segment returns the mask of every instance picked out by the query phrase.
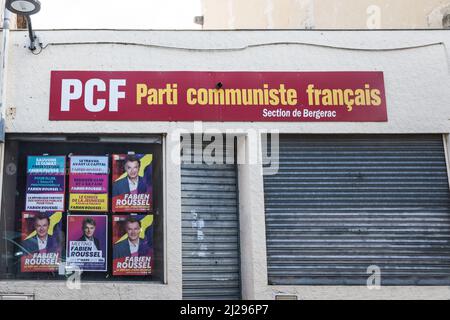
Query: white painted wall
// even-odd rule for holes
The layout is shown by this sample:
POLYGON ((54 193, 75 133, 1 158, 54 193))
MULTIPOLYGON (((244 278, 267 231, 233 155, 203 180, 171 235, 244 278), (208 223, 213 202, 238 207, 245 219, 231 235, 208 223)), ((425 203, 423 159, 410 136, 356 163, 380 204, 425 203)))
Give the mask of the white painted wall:
MULTIPOLYGON (((74 43, 73 45, 49 46, 37 56, 26 49, 28 39, 26 32, 14 31, 11 36, 9 75, 7 102, 7 133, 150 133, 167 134, 167 154, 178 157, 179 128, 194 131, 194 123, 170 122, 112 122, 48 121, 50 70, 148 71, 384 71, 389 122, 378 123, 203 123, 203 129, 236 129, 244 135, 248 129, 277 129, 283 133, 450 133, 450 52, 450 34, 446 31, 224 31, 73 31, 37 31, 40 40, 46 43, 74 43), (147 47, 116 44, 75 44, 95 41, 136 43, 149 45, 147 47)), ((359 287, 281 287, 268 285, 265 252, 264 214, 262 177, 258 166, 239 165, 239 178, 241 221, 241 240, 243 288, 244 299, 273 299, 276 292, 297 293, 301 299, 332 298, 450 298, 448 287, 383 287, 380 291, 359 287)), ((166 258, 167 284, 101 283, 85 283, 86 289, 76 292, 65 289, 64 284, 50 282, 0 281, 0 292, 36 293, 37 298, 136 298, 137 292, 141 298, 156 299, 181 299, 181 261, 180 166, 170 158, 166 163, 166 258)), ((239 153, 249 150, 248 139, 240 139, 239 153)))
POLYGON ((357 32, 331 31, 326 32, 308 31, 155 31, 36 31, 43 43, 112 42, 130 42, 151 45, 151 47, 115 45, 108 44, 92 45, 48 46, 40 55, 34 55, 24 48, 28 40, 26 32, 16 31, 11 33, 10 73, 8 88, 8 107, 15 108, 14 116, 7 119, 7 132, 79 132, 80 128, 86 131, 108 133, 167 132, 176 127, 192 128, 192 123, 180 123, 158 122, 149 126, 147 122, 134 122, 132 126, 124 122, 48 122, 48 111, 50 70, 88 70, 223 71, 384 71, 389 121, 385 123, 283 123, 276 124, 268 123, 210 123, 206 125, 220 128, 277 128, 284 132, 330 133, 345 132, 375 133, 448 132, 450 113, 449 66, 450 34, 446 31, 361 31, 357 32), (195 51, 208 48, 223 49, 237 49, 233 51, 195 51))
POLYGON ((450 2, 446 0, 248 0, 244 1, 234 0, 202 0, 203 13, 205 17, 204 29, 312 29, 320 29, 324 30, 333 29, 422 29, 433 28, 442 29, 442 17, 450 12, 450 2), (233 7, 233 10, 224 10, 228 7, 233 7))

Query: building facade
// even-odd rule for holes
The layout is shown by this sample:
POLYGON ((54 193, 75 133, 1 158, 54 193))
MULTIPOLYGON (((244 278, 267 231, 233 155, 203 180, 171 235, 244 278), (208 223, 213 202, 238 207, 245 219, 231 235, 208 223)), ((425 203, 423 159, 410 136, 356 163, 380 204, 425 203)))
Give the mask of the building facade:
MULTIPOLYGON (((450 295, 450 239, 449 150, 450 116, 449 33, 443 30, 424 31, 151 31, 54 30, 37 32, 44 46, 32 54, 27 48, 28 40, 26 31, 12 31, 10 36, 6 106, 6 138, 2 146, 1 174, 2 178, 0 291, 1 295, 33 297, 37 299, 221 299, 274 299, 288 296, 303 299, 447 299, 450 295), (30 156, 108 156, 128 153, 153 155, 153 270, 150 276, 127 277, 111 275, 112 256, 107 253, 107 272, 84 272, 78 279, 75 271, 62 268, 44 272, 25 272, 21 264, 24 217, 27 205, 30 156), (86 91, 89 79, 125 79, 152 84, 183 82, 191 86, 210 78, 213 89, 232 87, 251 72, 257 77, 272 77, 269 83, 288 82, 292 74, 300 80, 323 73, 322 82, 331 83, 332 72, 383 73, 386 117, 374 120, 312 121, 255 121, 236 119, 205 120, 202 113, 185 113, 186 121, 178 118, 138 119, 151 92, 143 89, 136 112, 110 119, 94 118, 63 119, 65 98, 76 100, 81 98, 76 82, 86 91), (226 142, 219 157, 228 161, 209 164, 203 159, 193 165, 183 153, 184 144, 208 147, 212 135, 226 142), (63 77, 77 79, 60 96, 63 77), (265 170, 272 165, 276 167, 275 174, 265 170), (271 156, 273 162, 257 161, 271 156)), ((108 108, 114 109, 113 98, 123 101, 119 89, 117 96, 105 95, 106 91, 113 92, 114 81, 104 86, 98 81, 91 85, 95 93, 83 101, 93 110, 99 107, 99 99, 109 99, 108 108)), ((69 210, 69 202, 61 209, 66 237, 70 236, 69 217, 88 214, 69 210)), ((107 215, 108 234, 114 235, 112 213, 107 215)), ((334 81, 345 83, 345 77, 340 74, 334 81)), ((113 248, 114 238, 107 238, 109 248, 113 248)))
POLYGON ((204 20, 203 29, 210 29, 435 29, 448 28, 448 24, 443 23, 443 18, 450 13, 450 2, 445 0, 408 1, 404 0, 398 1, 385 0, 371 1, 365 0, 361 1, 353 0, 337 1, 327 0, 253 0, 244 2, 235 0, 222 1, 208 0, 202 0, 204 20))

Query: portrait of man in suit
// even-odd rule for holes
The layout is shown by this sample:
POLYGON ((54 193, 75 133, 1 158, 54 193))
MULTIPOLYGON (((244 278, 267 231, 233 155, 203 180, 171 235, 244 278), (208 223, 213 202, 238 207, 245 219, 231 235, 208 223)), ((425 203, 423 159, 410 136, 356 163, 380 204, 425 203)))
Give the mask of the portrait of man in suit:
POLYGON ((139 172, 141 164, 139 159, 134 155, 128 155, 125 161, 124 165, 124 169, 127 174, 127 176, 113 183, 113 197, 124 194, 142 194, 147 192, 147 185, 144 180, 143 177, 139 176, 139 172))
POLYGON ((39 214, 34 219, 34 226, 36 233, 36 235, 24 241, 22 244, 27 254, 40 253, 56 253, 60 251, 60 247, 58 244, 56 237, 49 234, 50 220, 48 216, 44 214, 39 214))
POLYGON ((95 232, 96 228, 96 224, 95 220, 90 217, 88 217, 83 220, 82 226, 83 236, 77 241, 89 241, 93 242, 97 250, 100 250, 100 243, 98 239, 99 238, 94 237, 95 232))
POLYGON ((127 239, 123 240, 120 242, 114 245, 113 252, 114 259, 126 257, 133 257, 148 256, 149 251, 152 247, 152 228, 147 228, 144 240, 140 238, 141 228, 141 222, 133 217, 129 217, 126 222, 127 239))

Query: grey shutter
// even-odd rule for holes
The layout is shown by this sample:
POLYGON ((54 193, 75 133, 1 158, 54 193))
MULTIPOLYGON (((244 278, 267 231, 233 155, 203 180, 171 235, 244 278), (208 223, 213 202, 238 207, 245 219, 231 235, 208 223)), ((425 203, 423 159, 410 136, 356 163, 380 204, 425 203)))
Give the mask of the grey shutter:
POLYGON ((269 283, 281 285, 287 284, 306 285, 365 285, 368 277, 367 268, 373 264, 381 268, 381 283, 385 285, 450 285, 450 199, 444 147, 441 135, 361 135, 357 136, 323 135, 309 136, 287 135, 280 138, 279 160, 280 168, 278 174, 264 177, 266 223, 269 283))
POLYGON ((240 283, 239 232, 237 192, 237 176, 235 164, 191 164, 183 163, 181 167, 182 209, 182 244, 183 286, 183 299, 241 299, 240 283))

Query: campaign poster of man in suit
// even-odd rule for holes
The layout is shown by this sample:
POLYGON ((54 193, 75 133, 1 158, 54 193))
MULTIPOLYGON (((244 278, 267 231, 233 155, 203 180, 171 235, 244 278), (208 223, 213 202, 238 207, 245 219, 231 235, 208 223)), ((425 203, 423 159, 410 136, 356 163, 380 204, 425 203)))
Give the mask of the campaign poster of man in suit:
POLYGON ((112 164, 113 167, 112 206, 112 212, 147 212, 152 210, 152 154, 114 154, 112 164))
POLYGON ((108 229, 108 220, 106 215, 77 215, 69 214, 67 218, 66 264, 72 266, 78 266, 83 271, 102 272, 107 271, 108 229))
POLYGON ((22 240, 21 245, 22 249, 21 266, 21 272, 49 272, 56 271, 61 260, 61 253, 63 244, 62 223, 62 212, 48 213, 22 212, 22 240))
POLYGON ((152 272, 153 256, 153 215, 113 215, 113 275, 150 275, 152 272))

